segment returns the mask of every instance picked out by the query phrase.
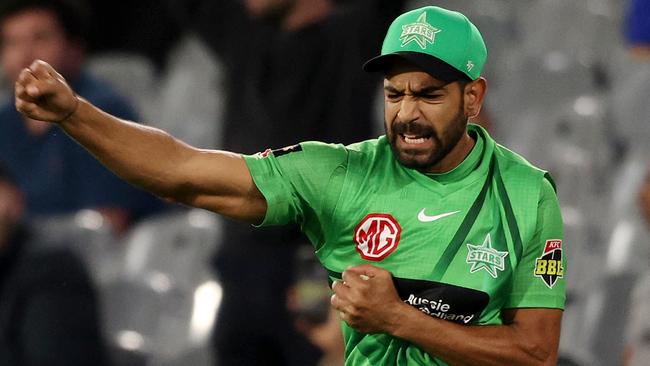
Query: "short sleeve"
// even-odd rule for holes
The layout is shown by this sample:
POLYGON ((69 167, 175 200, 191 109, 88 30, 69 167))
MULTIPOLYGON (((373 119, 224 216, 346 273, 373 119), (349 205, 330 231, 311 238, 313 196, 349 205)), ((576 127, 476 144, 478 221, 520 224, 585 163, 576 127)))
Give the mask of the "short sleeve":
POLYGON ((563 309, 565 302, 565 286, 566 258, 564 254, 563 227, 561 214, 557 196, 550 181, 544 178, 538 203, 537 223, 535 233, 530 241, 525 246, 522 258, 515 270, 512 290, 504 308, 556 308, 563 309))
POLYGON ((295 223, 304 225, 307 220, 319 219, 329 206, 334 205, 343 185, 333 181, 334 173, 346 168, 348 156, 346 148, 342 145, 313 142, 305 142, 300 144, 276 150, 270 150, 253 155, 245 155, 244 157, 254 182, 267 201, 267 211, 261 226, 280 225, 295 223))

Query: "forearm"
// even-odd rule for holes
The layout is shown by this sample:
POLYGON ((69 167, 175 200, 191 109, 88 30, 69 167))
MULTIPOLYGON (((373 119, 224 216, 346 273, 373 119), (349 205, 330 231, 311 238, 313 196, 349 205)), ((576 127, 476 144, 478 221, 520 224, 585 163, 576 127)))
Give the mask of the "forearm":
POLYGON ((394 319, 394 325, 390 331, 391 335, 408 341, 417 345, 432 356, 442 359, 451 365, 470 365, 474 366, 483 365, 555 365, 556 359, 557 342, 552 338, 545 340, 547 347, 540 347, 535 338, 530 333, 518 328, 517 324, 494 326, 466 326, 431 317, 412 307, 405 304, 394 319))
POLYGON ((119 119, 102 111, 75 95, 62 76, 44 61, 36 60, 27 68, 22 70, 15 85, 16 109, 28 118, 60 124, 64 131, 88 150, 107 167, 123 179, 165 198, 214 211, 229 217, 258 224, 266 213, 266 201, 254 182, 242 155, 221 151, 195 149, 175 139, 163 131, 119 119))
POLYGON ((80 103, 74 114, 60 125, 64 131, 84 147, 113 172, 130 183, 141 187, 161 196, 166 197, 173 195, 181 183, 175 175, 175 170, 184 160, 189 158, 192 148, 175 139, 161 130, 119 119, 100 110, 81 98, 80 103))
POLYGON ((81 100, 80 104, 73 115, 60 124, 66 133, 82 145, 109 169, 126 181, 149 191, 163 198, 197 207, 205 208, 233 218, 257 223, 265 211, 265 202, 257 192, 241 155, 227 152, 196 149, 174 138, 165 132, 158 129, 119 119, 104 112, 85 101, 81 100))

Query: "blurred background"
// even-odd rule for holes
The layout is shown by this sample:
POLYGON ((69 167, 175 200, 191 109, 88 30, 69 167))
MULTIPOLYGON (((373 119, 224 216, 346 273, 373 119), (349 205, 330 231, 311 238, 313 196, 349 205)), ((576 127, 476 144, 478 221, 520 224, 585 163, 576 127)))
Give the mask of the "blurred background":
POLYGON ((58 129, 19 117, 13 107, 13 81, 19 71, 37 57, 52 63, 82 96, 111 113, 160 128, 194 146, 252 153, 308 140, 348 143, 383 134, 381 76, 363 74, 360 64, 378 52, 388 23, 402 11, 425 5, 437 5, 464 13, 478 26, 489 48, 484 74, 490 85, 483 113, 476 119, 500 142, 551 173, 557 184, 565 225, 568 289, 560 349, 560 365, 648 365, 650 356, 650 0, 404 0, 142 0, 134 2, 55 0, 0 0, 2 80, 0 119, 0 365, 341 365, 342 347, 335 318, 328 311, 327 277, 314 260, 306 239, 294 228, 256 230, 203 211, 170 204, 121 183, 58 129))

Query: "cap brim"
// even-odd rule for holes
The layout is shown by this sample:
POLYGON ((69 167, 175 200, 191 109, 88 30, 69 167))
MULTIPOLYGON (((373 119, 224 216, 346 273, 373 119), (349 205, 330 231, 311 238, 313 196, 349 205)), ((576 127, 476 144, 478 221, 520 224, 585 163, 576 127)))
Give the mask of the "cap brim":
POLYGON ((395 62, 406 59, 414 64, 435 78, 447 82, 451 82, 463 79, 470 80, 470 77, 443 61, 433 56, 427 54, 416 52, 397 52, 389 54, 377 56, 367 61, 363 66, 363 70, 369 72, 386 72, 393 66, 395 62))

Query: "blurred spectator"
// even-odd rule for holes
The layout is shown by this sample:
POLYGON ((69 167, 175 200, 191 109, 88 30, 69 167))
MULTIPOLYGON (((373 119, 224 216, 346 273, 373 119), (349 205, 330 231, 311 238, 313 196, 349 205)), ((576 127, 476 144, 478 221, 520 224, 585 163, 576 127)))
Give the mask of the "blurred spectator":
POLYGON ((91 11, 92 24, 90 24, 87 38, 89 50, 88 51, 93 54, 105 52, 122 52, 133 53, 144 56, 153 62, 159 69, 163 67, 167 54, 182 33, 180 26, 163 2, 156 0, 141 0, 118 4, 114 1, 108 0, 87 0, 91 11))
MULTIPOLYGON (((640 203, 646 222, 650 227, 650 170, 649 168, 645 181, 642 186, 639 195, 640 199, 640 203)), ((650 245, 650 243, 647 244, 650 245)))
MULTIPOLYGON (((647 267, 645 275, 640 278, 635 287, 632 297, 632 307, 628 321, 626 345, 624 356, 624 366, 637 366, 646 365, 650 359, 650 266, 647 267)), ((650 230, 650 170, 649 168, 646 177, 639 194, 639 200, 648 229, 650 230)))
MULTIPOLYGON (((102 212, 118 232, 123 231, 131 220, 160 207, 160 202, 152 196, 136 189, 118 179, 78 145, 50 124, 24 118, 17 112, 11 98, 0 105, 0 122, 2 126, 0 137, 0 158, 16 178, 18 184, 25 197, 28 218, 43 215, 67 213, 84 208, 93 208, 102 212)), ((36 59, 42 59, 57 67, 82 96, 110 112, 127 119, 136 119, 131 107, 105 83, 94 78, 83 70, 84 58, 84 42, 86 14, 82 3, 63 0, 5 0, 0 7, 0 47, 2 67, 7 79, 13 83, 20 71, 36 59)))
POLYGON ((80 261, 68 251, 61 249, 38 250, 29 242, 29 232, 20 224, 23 210, 23 203, 17 188, 10 179, 6 170, 0 166, 0 366, 39 366, 43 365, 58 366, 101 366, 106 364, 105 353, 100 335, 97 302, 91 282, 80 261))
POLYGON ((644 58, 650 57, 650 1, 646 0, 631 0, 628 9, 625 25, 625 36, 629 44, 632 48, 633 55, 644 58))
MULTIPOLYGON (((187 20, 215 53, 224 66, 226 96, 223 133, 223 149, 250 154, 265 148, 281 147, 305 140, 317 140, 347 143, 368 138, 379 121, 374 121, 373 102, 379 91, 380 78, 365 74, 361 69, 361 64, 375 54, 390 20, 401 10, 404 1, 388 0, 357 0, 344 2, 331 0, 205 0, 189 2, 176 0, 177 13, 185 12, 187 20)), ((216 356, 220 365, 312 365, 320 357, 304 338, 298 336, 286 308, 286 292, 292 280, 293 260, 297 244, 307 242, 296 228, 254 229, 247 225, 228 221, 224 227, 224 237, 215 264, 224 288, 224 297, 215 331, 216 356)))
POLYGON ((332 294, 329 285, 327 272, 318 261, 310 245, 302 245, 297 253, 295 281, 290 288, 287 299, 287 305, 294 319, 296 329, 306 337, 310 342, 321 350, 322 356, 318 362, 318 366, 339 366, 344 364, 344 348, 343 337, 338 314, 330 305, 330 298, 332 294))

